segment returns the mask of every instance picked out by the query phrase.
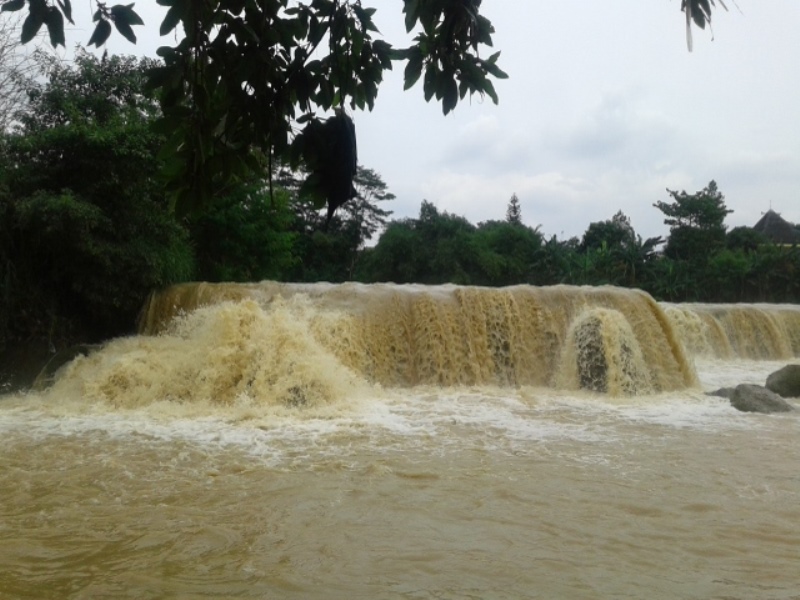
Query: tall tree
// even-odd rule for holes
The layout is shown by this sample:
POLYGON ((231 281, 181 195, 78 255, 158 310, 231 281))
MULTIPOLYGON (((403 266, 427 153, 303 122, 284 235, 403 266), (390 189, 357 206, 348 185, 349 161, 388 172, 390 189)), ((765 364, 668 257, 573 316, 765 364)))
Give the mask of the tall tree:
POLYGON ((513 193, 508 204, 506 214, 506 221, 512 224, 522 224, 522 219, 521 208, 519 200, 515 192, 513 193))
POLYGON ((624 246, 635 240, 635 233, 628 217, 620 210, 609 220, 589 223, 590 224, 583 236, 580 246, 581 251, 596 249, 603 247, 614 248, 624 246))
MULTIPOLYGON (((426 101, 436 97, 446 115, 470 92, 498 99, 491 78, 507 76, 497 65, 498 53, 482 59, 481 46, 491 46, 493 26, 479 11, 481 0, 404 1, 406 29, 417 32, 410 47, 397 49, 373 35, 378 32, 372 18, 377 9, 364 7, 359 0, 268 0, 158 0, 169 8, 159 29, 162 35, 175 31, 183 35, 176 45, 158 50, 166 64, 152 73, 151 84, 162 91, 163 129, 167 134, 165 171, 178 208, 186 210, 206 204, 218 186, 247 171, 260 171, 273 155, 298 163, 318 164, 328 145, 342 143, 335 127, 327 128, 325 143, 318 143, 323 114, 335 108, 372 109, 385 71, 397 61, 404 61, 406 88, 422 79, 426 101), (293 133, 296 123, 305 127, 298 136, 293 133)), ((29 9, 22 33, 23 42, 45 25, 53 44, 64 44, 63 22, 72 20, 70 0, 3 0, 3 10, 29 9)), ((103 45, 114 28, 128 40, 137 40, 132 27, 143 24, 132 4, 110 6, 98 0, 94 17, 97 24, 88 45, 103 45)), ((329 205, 337 195, 332 186, 326 192, 329 205)), ((324 178, 320 177, 338 185, 340 178, 324 178)))
POLYGON ((5 282, 9 313, 16 316, 17 333, 69 337, 65 329, 77 324, 90 336, 104 337, 132 329, 140 306, 150 290, 191 276, 192 256, 186 232, 169 212, 161 184, 157 178, 159 164, 155 157, 162 138, 150 129, 158 108, 154 100, 141 92, 144 74, 153 61, 128 57, 110 57, 102 60, 89 53, 77 52, 74 65, 48 64, 48 80, 29 80, 26 90, 31 99, 13 133, 3 136, 0 146, 0 187, 5 188, 0 198, 0 229, 7 233, 0 244, 0 278, 5 282))
POLYGON ((15 113, 22 109, 27 99, 25 81, 38 72, 41 55, 48 55, 47 49, 40 45, 34 49, 24 47, 20 40, 20 31, 22 20, 18 13, 0 12, 0 132, 8 130, 13 122, 15 113))
POLYGON ((724 225, 724 218, 733 211, 727 208, 724 202, 724 197, 718 189, 716 182, 712 180, 705 188, 693 194, 688 194, 684 191, 679 192, 667 189, 668 194, 672 197, 672 202, 657 201, 654 205, 666 216, 664 223, 670 226, 670 233, 665 250, 666 255, 681 260, 702 259, 715 250, 724 246, 726 229, 724 225))
POLYGON ((534 277, 534 265, 538 259, 543 242, 543 237, 539 230, 528 227, 517 221, 487 221, 479 224, 475 236, 480 272, 474 275, 475 283, 496 286, 531 283, 534 277))
POLYGON ((292 279, 307 281, 319 280, 336 281, 352 280, 355 276, 357 264, 365 244, 384 228, 392 212, 379 205, 394 199, 395 195, 388 191, 388 186, 377 172, 359 165, 354 181, 355 197, 344 205, 331 220, 305 197, 301 195, 301 189, 283 174, 283 182, 288 181, 295 194, 294 205, 296 216, 294 228, 298 235, 296 244, 297 262, 289 274, 292 279))
MULTIPOLYGON (((481 0, 403 0, 406 30, 417 32, 410 47, 398 49, 372 35, 378 32, 372 18, 377 9, 363 7, 360 0, 157 0, 169 9, 159 27, 162 35, 175 31, 184 34, 176 45, 158 50, 166 64, 152 74, 151 85, 162 90, 163 130, 167 133, 165 174, 178 207, 186 210, 204 205, 213 196, 214 188, 245 172, 262 169, 259 158, 268 162, 273 155, 317 164, 327 144, 307 143, 305 134, 319 129, 319 114, 335 108, 373 108, 384 72, 401 60, 407 89, 422 79, 425 98, 439 100, 446 115, 468 94, 486 95, 498 102, 492 79, 507 77, 497 64, 498 52, 481 59, 481 46, 492 46, 493 25, 480 12, 481 0), (306 125, 301 135, 293 136, 294 123, 306 125)), ((71 0, 2 0, 3 11, 28 10, 20 36, 27 43, 44 25, 54 46, 65 44, 64 19, 72 23, 71 0)), ((95 0, 94 29, 88 44, 102 46, 115 28, 124 37, 135 43, 134 27, 144 23, 131 4, 112 5, 95 0)), ((703 28, 710 19, 714 0, 681 0, 687 21, 703 28)), ((332 183, 326 194, 329 205, 337 194, 332 183)), ((351 169, 351 160, 341 168, 351 169)))

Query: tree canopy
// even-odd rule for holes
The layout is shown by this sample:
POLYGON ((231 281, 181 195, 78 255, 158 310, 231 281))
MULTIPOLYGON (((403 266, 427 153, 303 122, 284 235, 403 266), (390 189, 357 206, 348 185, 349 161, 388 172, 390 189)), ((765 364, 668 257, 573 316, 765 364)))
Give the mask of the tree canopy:
POLYGON ((518 197, 515 192, 511 197, 508 204, 506 214, 506 221, 513 224, 522 224, 522 215, 520 202, 518 197))
MULTIPOLYGON (((317 162, 325 144, 309 143, 306 134, 319 128, 315 125, 333 108, 372 109, 385 71, 403 63, 406 90, 421 80, 425 100, 439 100, 446 115, 467 95, 477 93, 498 101, 492 79, 507 77, 498 65, 499 51, 484 58, 482 48, 492 46, 493 25, 480 11, 481 0, 403 0, 405 28, 416 36, 407 48, 395 48, 380 38, 372 17, 377 9, 363 6, 360 0, 156 0, 168 10, 158 29, 163 36, 175 32, 178 43, 158 49, 165 65, 150 71, 150 86, 160 91, 162 115, 161 130, 167 138, 162 152, 167 188, 179 210, 201 209, 216 192, 235 178, 252 171, 266 171, 274 156, 293 164, 317 162)), ((2 0, 2 11, 28 10, 21 29, 21 42, 28 42, 45 26, 53 46, 65 45, 64 22, 73 23, 71 0, 2 0)), ((112 5, 95 0, 94 29, 88 45, 102 46, 114 30, 133 43, 137 41, 133 27, 145 25, 132 4, 112 5)), ((681 0, 687 20, 703 28, 710 19, 714 0, 681 0)))
MULTIPOLYGON (((418 30, 410 47, 397 49, 375 36, 374 8, 363 7, 359 0, 202 0, 157 0, 168 9, 159 29, 162 35, 175 32, 180 42, 157 50, 165 64, 150 73, 150 86, 159 90, 163 114, 161 130, 167 137, 162 155, 168 188, 181 211, 204 206, 219 187, 250 171, 266 171, 275 156, 293 164, 318 162, 325 145, 306 140, 325 114, 335 108, 372 109, 384 74, 396 61, 404 62, 407 89, 422 79, 425 98, 439 100, 446 115, 468 94, 477 93, 498 100, 491 78, 507 77, 497 64, 498 52, 483 59, 480 48, 492 45, 493 25, 479 13, 480 0, 459 2, 407 0, 404 5, 406 30, 418 30)), ((29 41, 44 25, 54 45, 64 45, 64 20, 72 22, 71 0, 4 0, 2 10, 21 10, 27 5, 29 13, 22 26, 22 41, 29 41)), ((130 41, 137 41, 132 27, 144 24, 131 4, 110 6, 96 1, 95 28, 88 45, 103 45, 114 29, 130 41)))
POLYGON ((669 256, 679 258, 700 260, 707 256, 711 250, 723 246, 725 242, 725 217, 733 211, 726 207, 723 194, 719 191, 716 183, 713 179, 705 188, 693 194, 666 189, 673 202, 657 201, 653 206, 659 209, 666 217, 663 222, 670 227, 670 238, 664 251, 669 256))
POLYGON ((188 278, 192 272, 192 250, 185 230, 168 210, 162 187, 157 178, 158 161, 154 158, 163 139, 149 127, 158 105, 140 91, 145 72, 154 61, 113 56, 102 60, 92 54, 79 51, 73 65, 48 64, 46 82, 30 77, 23 86, 30 100, 17 117, 18 125, 0 137, 0 314, 13 316, 13 321, 0 325, 0 339, 4 328, 17 336, 46 334, 52 338, 70 334, 60 322, 62 314, 74 315, 69 326, 78 326, 93 337, 130 330, 148 290, 188 278))

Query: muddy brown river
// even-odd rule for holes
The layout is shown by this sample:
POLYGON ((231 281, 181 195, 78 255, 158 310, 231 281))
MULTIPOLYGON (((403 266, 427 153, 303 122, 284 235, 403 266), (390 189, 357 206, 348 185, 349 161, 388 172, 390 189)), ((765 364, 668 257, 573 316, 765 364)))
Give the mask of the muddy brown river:
MULTIPOLYGON (((228 374, 238 367, 220 343, 207 347, 192 333, 183 349, 159 338, 124 340, 70 367, 48 392, 0 398, 0 598, 63 598, 512 599, 678 598, 787 600, 800 598, 800 412, 773 416, 737 412, 725 399, 704 395, 704 391, 743 382, 759 383, 788 360, 701 356, 691 357, 696 383, 682 389, 615 396, 551 385, 381 385, 339 368, 313 381, 335 391, 312 403, 307 391, 303 402, 266 403, 251 387, 220 402, 212 395, 189 397, 161 380, 188 376, 201 389, 215 390, 207 363, 185 357, 199 351, 228 374), (200 370, 187 374, 187 362, 200 370)), ((313 356, 320 370, 328 364, 306 349, 289 361, 301 375, 303 357, 313 356)))

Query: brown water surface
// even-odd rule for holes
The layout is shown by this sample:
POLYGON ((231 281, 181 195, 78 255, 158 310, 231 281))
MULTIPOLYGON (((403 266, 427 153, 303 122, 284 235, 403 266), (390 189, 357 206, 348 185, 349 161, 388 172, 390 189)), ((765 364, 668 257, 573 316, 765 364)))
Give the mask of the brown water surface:
MULTIPOLYGON (((618 400, 525 388, 512 392, 495 389, 431 390, 383 393, 333 415, 223 418, 218 414, 180 416, 153 409, 117 412, 55 405, 53 399, 5 399, 0 406, 0 598, 705 598, 800 598, 800 422, 796 416, 744 415, 698 392, 618 400)), ((758 378, 769 365, 740 362, 728 370, 758 378)), ((721 363, 706 368, 717 384, 729 376, 721 363)))

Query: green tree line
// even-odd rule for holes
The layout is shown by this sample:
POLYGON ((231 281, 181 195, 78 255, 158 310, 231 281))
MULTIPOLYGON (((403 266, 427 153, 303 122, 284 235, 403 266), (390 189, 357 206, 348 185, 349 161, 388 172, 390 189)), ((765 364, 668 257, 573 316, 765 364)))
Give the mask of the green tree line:
POLYGON ((376 172, 360 166, 354 178, 355 196, 326 223, 313 199, 302 197, 299 191, 304 173, 286 168, 275 174, 249 172, 217 188, 214 200, 204 211, 181 215, 172 210, 162 174, 164 133, 157 126, 160 108, 153 92, 144 84, 148 73, 157 62, 153 60, 118 56, 100 57, 80 50, 71 65, 41 54, 39 69, 46 78, 30 77, 23 80, 27 102, 14 116, 15 127, 0 134, 0 350, 12 340, 46 339, 58 346, 75 340, 92 341, 133 331, 138 313, 150 290, 187 280, 246 281, 269 279, 311 281, 323 279, 338 281, 353 278, 360 248, 378 232, 391 213, 378 205, 394 197, 376 172))
POLYGON ((658 201, 653 206, 662 212, 670 229, 669 236, 644 239, 635 233, 628 217, 620 211, 607 220, 591 223, 580 239, 545 238, 538 230, 522 224, 518 198, 514 194, 508 204, 506 221, 489 221, 473 225, 461 217, 440 211, 430 202, 423 202, 418 218, 390 222, 375 247, 363 250, 357 277, 366 282, 380 281, 465 284, 493 286, 519 284, 544 285, 610 285, 643 289, 659 300, 678 302, 800 302, 800 230, 796 229, 795 243, 777 243, 749 227, 726 228, 723 221, 730 212, 714 180, 696 194, 666 190, 672 201, 658 201))
POLYGON ((281 162, 270 171, 248 172, 215 188, 214 200, 202 211, 181 215, 172 210, 162 171, 164 131, 158 127, 161 110, 156 93, 146 85, 147 73, 157 64, 154 60, 80 53, 69 66, 41 54, 39 69, 46 76, 24 78, 26 102, 14 116, 14 127, 0 135, 0 346, 31 338, 46 339, 58 346, 77 340, 98 340, 132 331, 143 303, 150 290, 186 280, 227 281, 261 280, 450 283, 491 286, 573 284, 639 287, 665 301, 796 302, 800 299, 800 252, 796 245, 778 245, 746 228, 726 229, 724 221, 729 212, 714 181, 695 194, 668 190, 669 200, 654 203, 671 229, 667 238, 641 239, 621 211, 605 221, 590 224, 581 239, 558 240, 524 224, 519 198, 512 196, 499 219, 475 224, 423 201, 418 218, 392 219, 384 203, 394 198, 377 172, 359 165, 354 181, 356 196, 339 209, 328 223, 320 206, 301 192, 307 173, 281 162))

